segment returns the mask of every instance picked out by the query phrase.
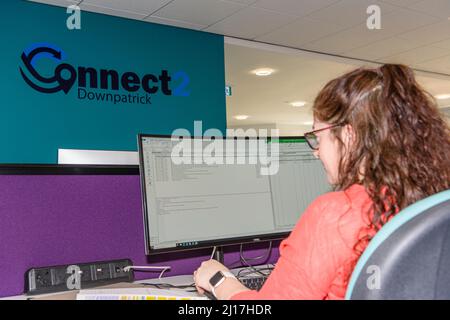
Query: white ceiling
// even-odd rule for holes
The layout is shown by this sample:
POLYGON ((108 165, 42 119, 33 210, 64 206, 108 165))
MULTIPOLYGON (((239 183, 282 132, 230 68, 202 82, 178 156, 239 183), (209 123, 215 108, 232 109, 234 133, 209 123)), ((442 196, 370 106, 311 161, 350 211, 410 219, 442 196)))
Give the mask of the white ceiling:
POLYGON ((82 0, 32 0, 38 2, 64 6, 71 3, 78 3, 82 10, 97 12, 157 23, 176 26, 291 47, 317 51, 361 59, 385 62, 402 62, 419 69, 450 74, 450 0, 263 0, 82 0), (367 7, 374 4, 380 5, 382 30, 370 30, 366 28, 367 7))
MULTIPOLYGON (((232 96, 227 97, 227 118, 229 126, 235 127, 260 126, 264 124, 269 128, 275 127, 280 129, 282 133, 292 135, 299 135, 311 129, 312 113, 311 108, 315 97, 320 90, 328 81, 360 66, 377 66, 373 64, 369 64, 353 60, 283 48, 227 38, 225 44, 226 80, 228 85, 232 86, 232 96), (275 73, 267 77, 257 77, 250 71, 263 67, 269 67, 275 69, 275 73), (308 103, 303 107, 293 107, 289 103, 295 101, 304 101, 308 103), (245 120, 237 120, 232 117, 244 114, 250 117, 245 120)), ((433 95, 450 93, 450 77, 422 72, 416 72, 417 79, 422 86, 433 95)), ((439 107, 444 108, 450 106, 450 99, 438 100, 439 107)))
MULTIPOLYGON (((226 80, 233 88, 233 96, 227 98, 227 114, 229 126, 273 124, 291 133, 302 133, 311 126, 301 124, 311 120, 310 105, 321 86, 334 77, 361 64, 363 62, 340 58, 345 57, 381 63, 405 63, 416 69, 438 73, 433 75, 418 72, 420 82, 433 94, 450 93, 450 54, 450 0, 228 0, 31 0, 37 2, 63 6, 75 3, 83 10, 107 14, 156 23, 221 34, 234 38, 239 38, 288 47, 283 50, 266 50, 267 46, 261 44, 252 46, 231 44, 229 40, 226 46, 226 80), (366 27, 367 7, 375 3, 381 7, 381 30, 370 30, 366 27), (265 66, 274 68, 279 71, 269 78, 257 78, 249 73, 252 69, 265 66), (304 108, 295 108, 286 103, 293 100, 306 100, 309 104, 304 108), (251 117, 243 122, 232 119, 235 114, 247 114, 251 117), (293 48, 335 55, 330 57, 287 48, 293 48)), ((450 106, 450 100, 439 102, 441 107, 450 106)))

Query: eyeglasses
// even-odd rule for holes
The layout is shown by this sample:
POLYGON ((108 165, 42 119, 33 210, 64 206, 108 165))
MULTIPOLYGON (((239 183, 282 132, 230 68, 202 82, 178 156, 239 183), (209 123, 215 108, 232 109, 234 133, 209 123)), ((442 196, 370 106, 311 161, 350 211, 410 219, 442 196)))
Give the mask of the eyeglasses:
POLYGON ((319 148, 319 141, 318 141, 316 133, 319 132, 337 127, 343 125, 343 123, 338 123, 340 124, 333 125, 323 128, 316 130, 311 131, 304 134, 305 139, 310 148, 314 150, 318 150, 319 148))

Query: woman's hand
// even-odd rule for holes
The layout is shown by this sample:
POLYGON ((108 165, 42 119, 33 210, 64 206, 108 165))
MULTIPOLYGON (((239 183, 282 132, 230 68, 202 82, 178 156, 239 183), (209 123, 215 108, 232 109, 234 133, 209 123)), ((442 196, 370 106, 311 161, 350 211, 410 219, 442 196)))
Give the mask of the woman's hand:
POLYGON ((211 287, 209 281, 211 277, 219 271, 225 272, 230 270, 224 266, 224 265, 215 260, 211 259, 212 260, 204 261, 196 271, 195 270, 193 275, 195 284, 197 289, 200 294, 203 294, 205 290, 207 291, 211 291, 211 287))
MULTIPOLYGON (((226 272, 230 270, 216 260, 209 260, 203 262, 199 268, 194 272, 194 279, 196 287, 199 293, 203 294, 205 290, 207 291, 211 291, 211 286, 209 280, 219 271, 226 272)), ((225 299, 226 300, 231 298, 235 294, 240 292, 249 290, 238 280, 234 278, 227 277, 220 286, 215 289, 216 298, 221 300, 225 299)))

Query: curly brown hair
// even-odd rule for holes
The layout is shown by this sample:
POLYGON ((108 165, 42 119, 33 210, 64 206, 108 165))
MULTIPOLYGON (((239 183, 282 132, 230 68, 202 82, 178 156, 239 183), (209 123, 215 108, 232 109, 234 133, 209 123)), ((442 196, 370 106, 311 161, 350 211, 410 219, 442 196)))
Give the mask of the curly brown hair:
POLYGON ((356 183, 363 184, 373 202, 367 213, 369 224, 366 229, 374 232, 361 232, 354 249, 359 257, 373 236, 386 222, 400 210, 421 199, 436 193, 450 188, 450 129, 440 113, 434 98, 421 87, 415 79, 413 70, 406 66, 395 64, 386 64, 376 68, 359 68, 329 82, 320 92, 315 100, 313 108, 314 117, 320 121, 332 124, 344 124, 351 125, 355 134, 355 139, 350 150, 346 150, 343 142, 340 137, 343 126, 337 126, 331 130, 332 135, 339 143, 343 149, 339 169, 339 177, 334 189, 343 190, 356 183))

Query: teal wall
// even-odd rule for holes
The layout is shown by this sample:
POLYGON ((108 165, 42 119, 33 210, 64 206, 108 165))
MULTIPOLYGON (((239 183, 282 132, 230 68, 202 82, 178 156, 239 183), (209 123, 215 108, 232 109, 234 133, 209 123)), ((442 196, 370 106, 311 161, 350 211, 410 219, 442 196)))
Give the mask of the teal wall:
MULTIPOLYGON (((65 8, 17 0, 2 0, 2 9, 0 13, 0 31, 3 44, 0 53, 1 74, 0 79, 1 100, 0 107, 0 163, 57 163, 57 148, 99 149, 106 150, 137 150, 136 135, 140 133, 169 134, 176 128, 186 128, 192 132, 194 120, 203 120, 203 129, 214 128, 225 130, 226 126, 223 36, 86 12, 81 13, 81 30, 68 30, 66 26, 67 13, 65 8), (33 78, 21 58, 21 54, 36 43, 47 43, 63 50, 61 61, 50 58, 45 52, 35 56, 34 67, 42 77, 54 76, 56 67, 61 63, 67 63, 76 68, 80 66, 115 70, 120 74, 131 70, 141 77, 149 73, 158 76, 164 68, 173 78, 170 84, 172 95, 166 95, 160 90, 151 96, 151 105, 135 103, 119 103, 82 100, 78 99, 78 84, 77 80, 67 94, 62 91, 49 94, 36 91, 25 82, 20 72, 21 67, 26 76, 42 87, 53 87, 59 83, 43 84, 33 78), (181 85, 182 79, 173 79, 176 71, 184 71, 189 77, 188 96, 175 96, 173 90, 181 85)), ((128 94, 120 86, 119 90, 86 89, 97 93, 128 94)), ((135 93, 145 97, 146 92, 141 89, 135 93)))

